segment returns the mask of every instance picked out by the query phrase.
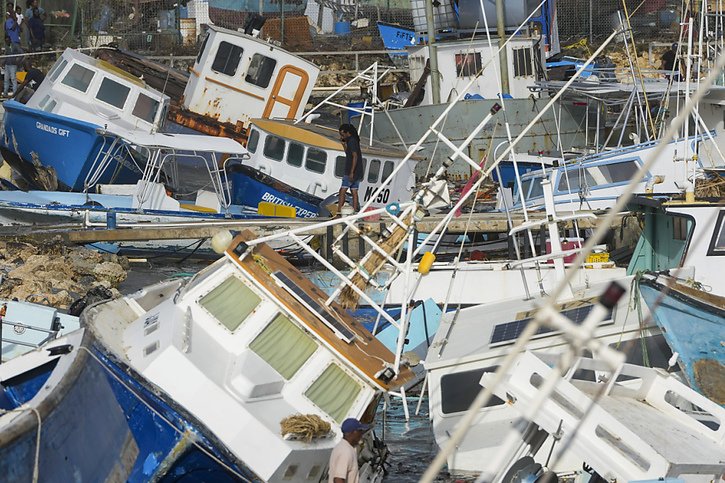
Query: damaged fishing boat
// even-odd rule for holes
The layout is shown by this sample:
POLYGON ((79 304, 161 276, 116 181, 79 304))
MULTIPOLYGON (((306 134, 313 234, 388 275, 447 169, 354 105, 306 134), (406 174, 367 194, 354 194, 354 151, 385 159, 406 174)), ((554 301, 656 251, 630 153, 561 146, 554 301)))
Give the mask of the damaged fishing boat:
POLYGON ((142 81, 101 60, 93 58, 72 49, 66 49, 53 66, 44 80, 25 104, 11 99, 2 103, 5 111, 1 129, 0 150, 5 160, 34 188, 46 190, 83 191, 87 186, 85 182, 103 161, 109 164, 97 181, 103 183, 133 183, 142 177, 143 168, 133 163, 125 146, 104 134, 106 130, 147 134, 157 132, 163 127, 169 103, 169 97, 149 87, 142 81))
MULTIPOLYGON (((340 437, 339 424, 350 416, 370 423, 381 395, 406 383, 412 375, 409 369, 395 365, 397 359, 343 309, 265 244, 252 244, 250 233, 242 233, 229 244, 224 257, 186 282, 170 281, 147 288, 141 292, 87 309, 82 319, 96 338, 91 351, 149 408, 191 428, 200 439, 188 440, 172 458, 183 458, 187 449, 204 452, 219 470, 239 479, 273 481, 319 481, 324 475, 330 452, 340 437), (312 430, 293 429, 299 425, 284 423, 287 417, 319 421, 312 430)), ((378 454, 364 465, 362 475, 379 475, 381 461, 378 454)))

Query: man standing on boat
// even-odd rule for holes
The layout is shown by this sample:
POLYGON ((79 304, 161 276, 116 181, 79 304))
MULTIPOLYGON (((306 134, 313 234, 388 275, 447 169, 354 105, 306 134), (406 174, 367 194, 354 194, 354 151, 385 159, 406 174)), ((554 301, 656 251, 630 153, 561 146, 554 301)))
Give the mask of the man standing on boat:
POLYGON ((355 127, 350 124, 342 124, 339 129, 342 143, 345 149, 346 156, 345 169, 343 176, 342 184, 339 192, 338 215, 341 215, 345 200, 348 187, 352 192, 353 209, 355 212, 359 211, 359 199, 358 194, 359 182, 363 175, 362 153, 361 152, 359 135, 355 127))
POLYGON ((358 483, 359 479, 357 451, 355 447, 361 440, 364 434, 370 427, 363 424, 358 420, 353 418, 348 418, 342 423, 341 428, 343 434, 343 438, 333 450, 330 457, 328 483, 358 483))

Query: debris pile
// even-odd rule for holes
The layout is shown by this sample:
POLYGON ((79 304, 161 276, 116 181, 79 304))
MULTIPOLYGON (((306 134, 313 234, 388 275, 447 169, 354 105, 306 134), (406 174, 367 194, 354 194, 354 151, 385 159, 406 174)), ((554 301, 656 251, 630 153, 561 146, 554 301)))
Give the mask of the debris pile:
POLYGON ((104 254, 82 247, 68 247, 55 243, 38 246, 20 242, 4 242, 0 243, 0 298, 40 303, 66 309, 76 300, 84 296, 90 291, 100 286, 110 290, 114 297, 121 296, 116 287, 127 277, 128 262, 126 258, 111 254, 104 254))

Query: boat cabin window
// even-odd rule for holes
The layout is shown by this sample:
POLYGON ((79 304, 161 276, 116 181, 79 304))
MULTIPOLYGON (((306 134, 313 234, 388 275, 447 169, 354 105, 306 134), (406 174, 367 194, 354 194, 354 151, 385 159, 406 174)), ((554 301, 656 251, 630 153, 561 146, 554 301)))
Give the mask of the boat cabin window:
POLYGON ((285 141, 281 138, 276 136, 268 135, 265 140, 264 149, 264 155, 269 158, 275 160, 280 161, 284 158, 285 146, 285 141))
POLYGON ((707 256, 717 255, 725 255, 725 210, 721 210, 718 217, 708 251, 707 256))
POLYGON ((525 48, 513 49, 513 55, 514 77, 524 77, 533 75, 532 57, 531 48, 525 48))
POLYGON ((598 166, 599 169, 606 183, 618 183, 629 182, 632 177, 639 171, 639 167, 635 161, 627 161, 625 162, 621 162, 605 165, 598 166))
POLYGON ((47 95, 43 97, 43 98, 39 103, 39 108, 44 111, 47 112, 52 112, 52 109, 55 107, 56 103, 50 96, 51 95, 47 95))
POLYGON ((468 77, 475 76, 482 67, 481 54, 477 52, 469 52, 465 53, 460 53, 455 55, 456 73, 456 77, 468 77))
POLYGON ((108 78, 103 78, 101 85, 95 98, 119 109, 123 109, 127 98, 130 92, 130 88, 108 78))
POLYGON ((260 137, 259 133, 256 129, 252 129, 249 136, 247 143, 247 148, 249 152, 254 153, 256 152, 258 146, 259 138, 260 137))
POLYGON ((200 298, 198 303, 218 321, 231 332, 235 331, 250 314, 254 311, 261 301, 261 298, 254 292, 240 279, 234 276, 230 276, 207 294, 200 298))
POLYGON ((48 75, 49 81, 55 81, 68 63, 67 59, 60 58, 51 69, 50 73, 48 75))
POLYGON ((207 45, 208 40, 209 38, 209 34, 207 33, 204 37, 195 62, 199 63, 207 45))
POLYGON ((326 166, 327 156, 327 152, 317 149, 309 148, 307 152, 306 160, 305 165, 306 169, 318 173, 324 173, 326 166))
POLYGON ((217 52, 211 67, 213 71, 221 73, 230 76, 234 76, 239 65, 243 52, 242 48, 228 42, 222 41, 219 45, 217 52))
POLYGON ((48 112, 53 112, 53 109, 56 107, 57 103, 55 100, 51 99, 50 100, 43 108, 43 111, 48 112))
POLYGON ((572 192, 578 192, 589 187, 595 186, 597 184, 589 169, 573 168, 572 169, 562 170, 560 172, 560 178, 557 190, 564 193, 571 191, 572 192))
MULTIPOLYGON (((467 411, 482 388, 480 381, 484 373, 496 371, 496 366, 443 375, 441 378, 441 406, 443 414, 449 414, 467 411)), ((504 404, 503 400, 493 395, 486 407, 491 407, 504 404)))
POLYGON ((283 315, 279 314, 253 341, 250 345, 251 349, 273 368, 283 377, 288 380, 292 378, 317 349, 317 344, 313 338, 283 315))
POLYGON ((323 372, 311 385, 305 392, 305 396, 314 404, 329 415, 336 421, 340 423, 344 420, 353 404, 362 390, 361 385, 336 364, 331 364, 323 372))
POLYGON ((522 184, 522 191, 525 199, 532 199, 543 196, 543 188, 541 184, 542 179, 540 176, 523 180, 521 184, 522 184))
POLYGON ((342 178, 344 175, 345 166, 346 160, 346 156, 337 156, 335 160, 334 171, 334 176, 338 178, 342 178))
POLYGON ((391 161, 385 161, 384 166, 382 174, 382 178, 381 178, 383 181, 388 179, 392 173, 394 169, 394 163, 391 161))
POLYGON ((275 59, 258 54, 254 54, 245 78, 246 82, 264 88, 268 87, 277 62, 275 59))
POLYGON ((132 113, 135 116, 149 123, 153 123, 156 117, 159 105, 159 101, 141 93, 138 97, 132 113))
POLYGON ((301 167, 303 162, 304 154, 304 148, 302 145, 295 143, 290 143, 288 150, 287 157, 287 163, 292 166, 297 167, 301 167))
POLYGON ((95 72, 78 64, 74 64, 61 82, 63 84, 78 90, 82 92, 86 92, 94 76, 95 72))
POLYGON ((367 180, 368 183, 376 183, 378 180, 380 169, 381 163, 379 159, 374 159, 370 162, 367 180))
POLYGON ((543 178, 536 178, 532 180, 530 193, 528 197, 532 199, 544 196, 543 195, 543 188, 542 184, 543 178))

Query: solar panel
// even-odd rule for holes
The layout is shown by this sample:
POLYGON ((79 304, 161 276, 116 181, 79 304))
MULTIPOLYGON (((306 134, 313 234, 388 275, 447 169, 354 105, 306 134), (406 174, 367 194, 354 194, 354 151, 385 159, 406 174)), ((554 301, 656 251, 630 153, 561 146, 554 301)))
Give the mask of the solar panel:
POLYGON ((350 344, 355 337, 355 334, 342 324, 324 307, 298 286, 283 272, 278 271, 273 273, 279 284, 299 301, 303 305, 309 310, 318 316, 319 319, 335 333, 337 337, 350 344))
MULTIPOLYGON (((518 338, 528 324, 534 318, 526 318, 521 320, 495 325, 490 343, 495 344, 512 341, 518 338)), ((591 304, 571 309, 561 311, 560 313, 571 320, 578 326, 584 321, 595 305, 591 304)), ((541 326, 534 336, 537 336, 555 331, 551 327, 541 326)), ((611 312, 607 318, 611 319, 611 312)))

